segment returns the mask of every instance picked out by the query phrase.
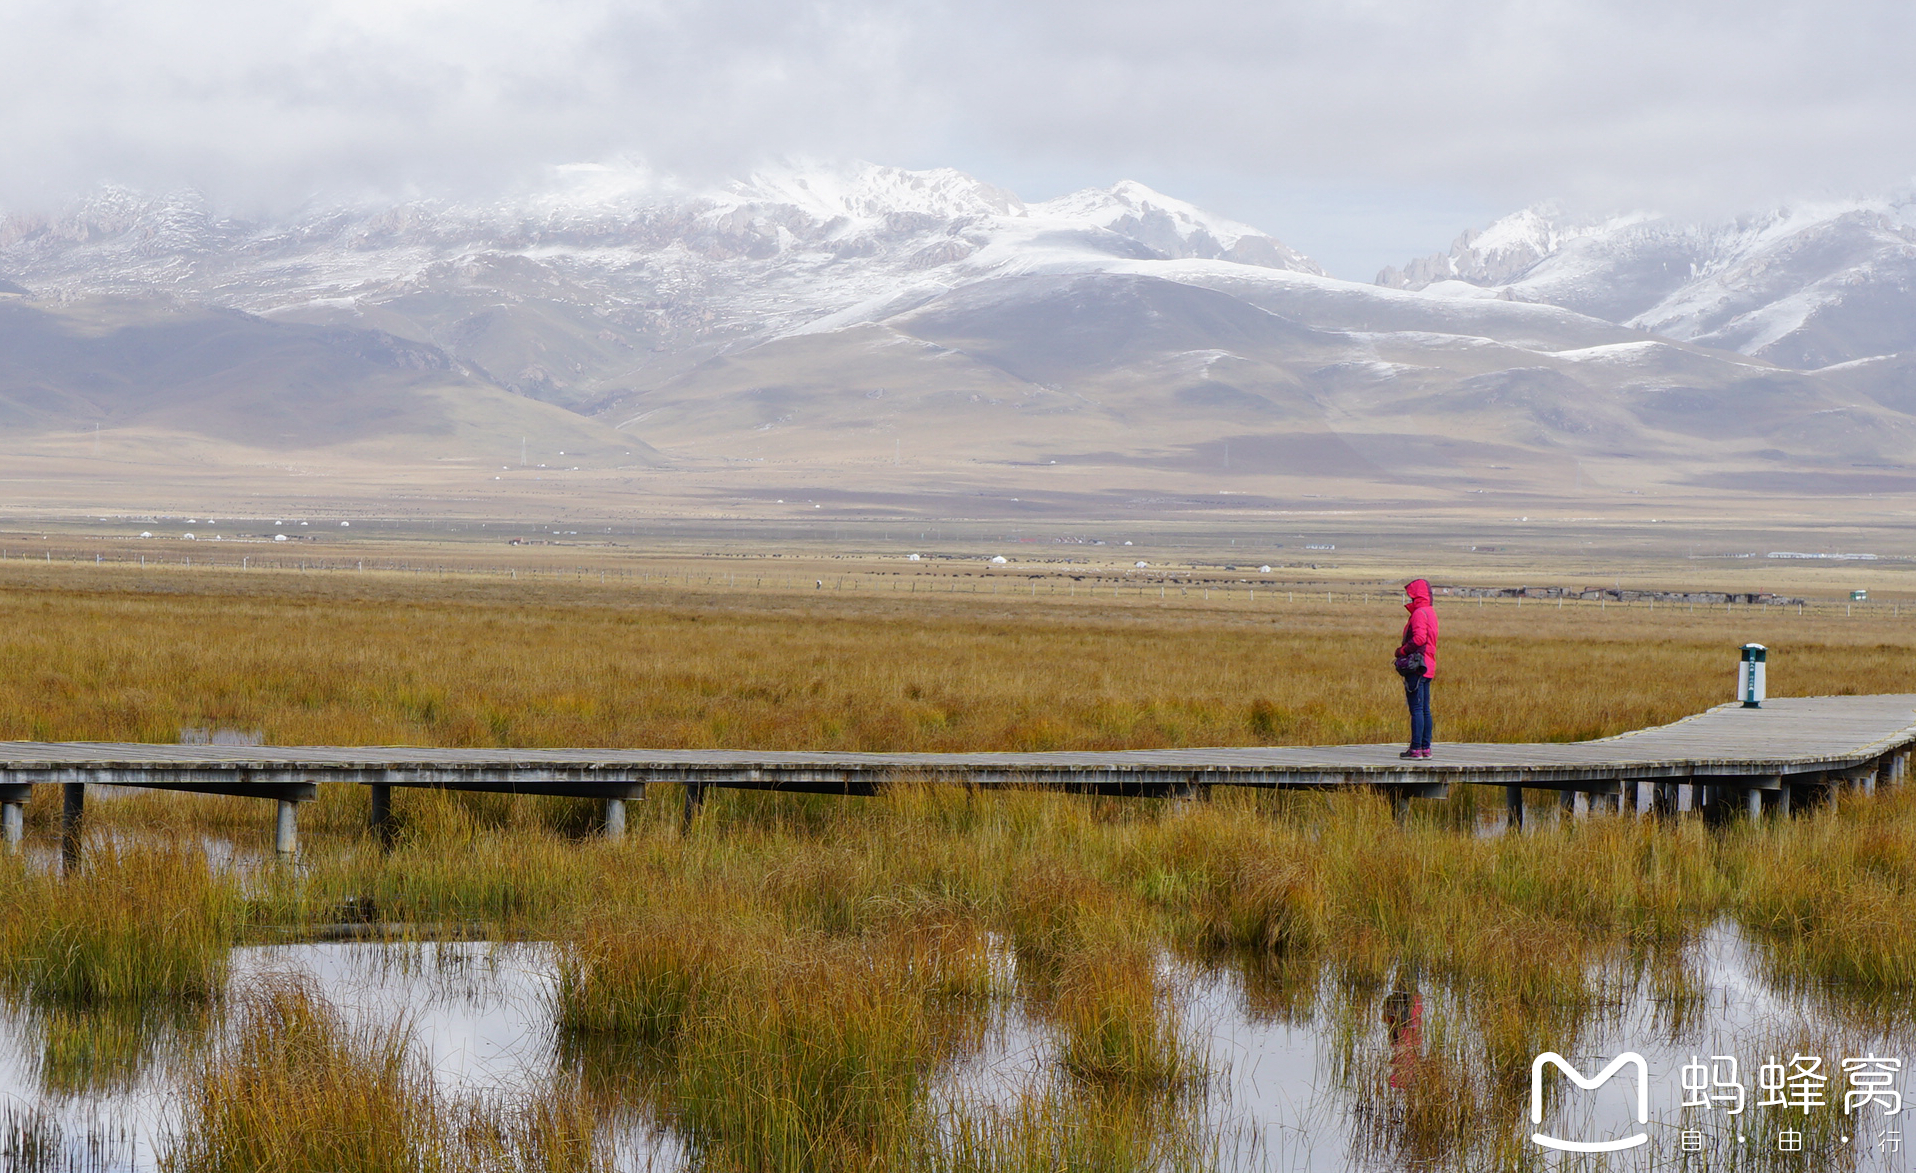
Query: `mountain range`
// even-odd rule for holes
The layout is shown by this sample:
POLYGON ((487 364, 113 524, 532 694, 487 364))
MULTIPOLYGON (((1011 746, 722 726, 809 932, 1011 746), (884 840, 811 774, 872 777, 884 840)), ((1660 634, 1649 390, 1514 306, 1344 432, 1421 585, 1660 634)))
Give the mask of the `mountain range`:
POLYGON ((1552 207, 1529 209, 1459 237, 1452 250, 1381 272, 1377 284, 1394 288, 1499 296, 1556 305, 1670 338, 1756 357, 1792 368, 1813 369, 1916 349, 1916 194, 1889 199, 1807 205, 1717 221, 1685 221, 1646 215, 1593 219, 1568 218, 1552 207))
POLYGON ((313 207, 283 220, 224 216, 200 197, 105 190, 53 214, 10 214, 0 225, 0 451, 80 452, 85 440, 243 463, 271 451, 431 462, 464 475, 521 464, 655 471, 675 481, 1015 491, 1134 501, 1142 490, 1386 497, 1756 490, 1791 494, 1901 490, 1916 458, 1916 201, 1901 199, 1809 206, 1708 223, 1641 215, 1579 220, 1547 206, 1518 213, 1366 284, 1335 279, 1277 238, 1130 182, 1034 204, 953 170, 910 171, 864 164, 773 169, 713 191, 691 190, 636 169, 569 167, 548 188, 485 204, 435 200, 313 207))

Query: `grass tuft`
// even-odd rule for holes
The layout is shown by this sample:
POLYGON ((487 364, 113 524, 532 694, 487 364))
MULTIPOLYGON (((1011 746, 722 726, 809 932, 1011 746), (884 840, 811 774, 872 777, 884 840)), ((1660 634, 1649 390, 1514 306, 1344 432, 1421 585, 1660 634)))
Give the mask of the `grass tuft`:
POLYGON ((38 1004, 82 1008, 213 1001, 222 990, 239 903, 233 877, 211 865, 202 852, 170 847, 133 847, 97 840, 89 845, 85 863, 76 874, 62 875, 12 858, 0 863, 0 981, 16 995, 38 1004))
POLYGON ((437 1173, 441 1171, 517 1173, 599 1173, 609 1167, 593 1121, 573 1096, 555 1093, 527 1100, 451 1101, 436 1088, 429 1067, 411 1050, 406 1025, 352 1026, 304 980, 280 975, 260 981, 241 996, 233 1035, 205 1057, 186 1084, 181 1129, 161 1155, 161 1167, 169 1173, 332 1173, 437 1173))

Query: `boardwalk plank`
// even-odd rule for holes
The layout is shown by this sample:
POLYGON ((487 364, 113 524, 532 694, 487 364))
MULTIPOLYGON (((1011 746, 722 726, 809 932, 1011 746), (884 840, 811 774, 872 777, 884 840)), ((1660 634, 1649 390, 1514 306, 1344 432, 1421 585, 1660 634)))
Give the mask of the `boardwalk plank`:
POLYGON ((1400 760, 1395 745, 1240 747, 1105 751, 926 753, 632 749, 530 749, 298 746, 229 747, 115 743, 0 743, 0 784, 62 781, 162 785, 267 784, 291 780, 458 787, 463 781, 533 790, 657 780, 782 787, 868 785, 901 775, 991 784, 1023 781, 1241 784, 1266 786, 1423 785, 1451 782, 1569 788, 1624 779, 1804 775, 1859 766, 1916 742, 1916 695, 1773 699, 1757 710, 1727 704, 1664 726, 1576 744, 1439 744, 1430 761, 1400 760))

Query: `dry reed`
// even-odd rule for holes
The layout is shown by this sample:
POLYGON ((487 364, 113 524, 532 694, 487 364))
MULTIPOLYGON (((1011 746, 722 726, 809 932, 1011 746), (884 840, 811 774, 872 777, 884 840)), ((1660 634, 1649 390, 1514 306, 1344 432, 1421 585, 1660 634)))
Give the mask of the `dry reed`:
MULTIPOLYGON (((122 571, 63 568, 56 574, 0 563, 0 612, 10 636, 0 647, 0 738, 173 742, 186 729, 239 729, 278 744, 603 745, 889 750, 1082 748, 1393 740, 1404 723, 1395 678, 1382 664, 1402 618, 1389 602, 1278 602, 1224 606, 1015 606, 993 599, 916 603, 886 595, 728 595, 366 576, 342 580, 293 575, 180 574, 157 583, 122 571)), ((1723 698, 1735 645, 1753 638, 1772 646, 1772 686, 1779 695, 1897 690, 1916 630, 1882 616, 1844 621, 1783 613, 1491 606, 1446 601, 1443 670, 1436 695, 1439 737, 1452 740, 1559 740, 1607 734, 1677 718, 1723 698)))
POLYGON ((232 1038, 209 1054, 186 1084, 182 1127, 161 1156, 167 1173, 290 1173, 479 1171, 486 1173, 592 1173, 606 1167, 593 1120, 563 1097, 523 1102, 454 1102, 436 1088, 430 1070, 411 1049, 405 1026, 353 1027, 305 982, 284 976, 264 980, 245 993, 232 1038))
POLYGON ((1848 1003, 1874 1003, 1892 1011, 1916 991, 1916 928, 1907 916, 1916 888, 1916 794, 1906 790, 1869 799, 1848 798, 1810 816, 1771 828, 1739 828, 1726 840, 1725 863, 1736 893, 1732 908, 1760 945, 1769 979, 1786 988, 1828 993, 1848 1003))
POLYGON ((554 1018, 575 1053, 588 1053, 607 1042, 631 1044, 631 1063, 653 1069, 654 1110, 685 1131, 705 1169, 782 1170, 869 1167, 913 1134, 931 1078, 974 1026, 961 1011, 989 985, 982 937, 962 924, 921 922, 864 933, 831 932, 793 922, 790 894, 742 885, 734 857, 694 884, 666 882, 638 897, 624 893, 571 931, 561 945, 554 1018))
POLYGON ((78 874, 60 875, 14 857, 0 864, 0 982, 17 995, 39 1004, 86 1008, 212 1000, 223 985, 238 903, 234 881, 198 851, 170 847, 136 848, 95 839, 78 874))

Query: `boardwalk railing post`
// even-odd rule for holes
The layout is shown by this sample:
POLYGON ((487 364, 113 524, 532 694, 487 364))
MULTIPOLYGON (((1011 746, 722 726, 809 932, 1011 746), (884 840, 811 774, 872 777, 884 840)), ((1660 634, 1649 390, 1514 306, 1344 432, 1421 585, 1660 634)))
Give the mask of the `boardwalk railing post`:
POLYGON ((85 783, 62 783, 61 848, 63 864, 70 867, 80 862, 85 802, 85 783))
POLYGON ((297 855, 297 827, 296 823, 297 803, 290 799, 282 798, 277 801, 277 811, 275 841, 275 853, 282 859, 291 859, 297 855))
POLYGON ((626 826, 626 804, 623 798, 612 797, 604 800, 604 817, 603 821, 604 835, 608 840, 619 840, 624 837, 626 826))

